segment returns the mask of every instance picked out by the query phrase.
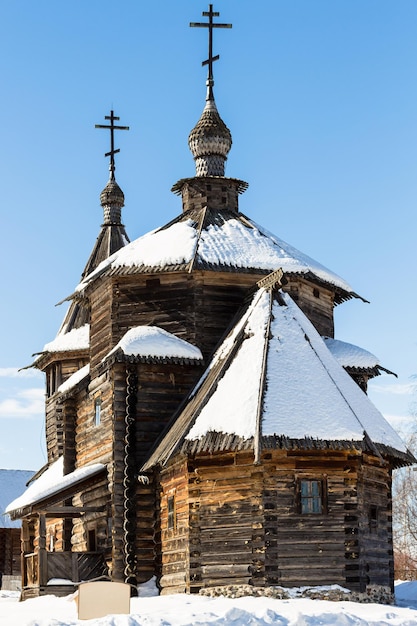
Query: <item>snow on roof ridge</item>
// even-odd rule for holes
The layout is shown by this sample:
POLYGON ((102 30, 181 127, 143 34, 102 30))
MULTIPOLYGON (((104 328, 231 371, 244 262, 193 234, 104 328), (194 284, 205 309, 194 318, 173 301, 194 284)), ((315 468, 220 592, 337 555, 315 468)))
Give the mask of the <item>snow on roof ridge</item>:
POLYGON ((228 357, 232 350, 236 339, 240 333, 244 332, 244 337, 237 353, 231 362, 227 365, 223 375, 217 382, 217 386, 214 392, 203 407, 187 435, 186 439, 200 438, 210 431, 229 433, 248 439, 255 436, 257 410, 259 399, 260 369, 263 359, 263 341, 269 313, 269 303, 270 293, 262 288, 256 292, 252 301, 242 317, 219 348, 207 369, 212 369, 215 362, 228 357))
POLYGON ((119 349, 126 355, 135 356, 170 358, 181 358, 202 360, 203 356, 199 348, 169 332, 159 327, 150 325, 148 326, 137 326, 129 329, 118 343, 104 358, 103 361, 119 349))

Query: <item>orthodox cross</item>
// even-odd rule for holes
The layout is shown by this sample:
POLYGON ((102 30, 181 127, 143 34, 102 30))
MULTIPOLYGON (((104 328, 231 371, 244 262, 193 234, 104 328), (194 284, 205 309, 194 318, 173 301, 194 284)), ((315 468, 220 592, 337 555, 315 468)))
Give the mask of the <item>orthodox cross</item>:
POLYGON ((109 116, 105 116, 105 120, 110 120, 110 125, 102 125, 96 124, 94 128, 109 129, 110 131, 111 148, 109 152, 105 153, 105 157, 110 156, 110 176, 113 181, 114 178, 115 166, 114 155, 120 151, 120 149, 114 149, 114 130, 129 130, 129 126, 123 126, 115 125, 114 122, 119 120, 120 118, 114 115, 114 111, 112 109, 109 116))
POLYGON ((203 12, 202 15, 209 18, 209 22, 190 22, 190 27, 204 27, 209 29, 209 52, 208 59, 202 62, 202 66, 208 65, 208 76, 207 85, 209 89, 208 92, 208 99, 213 99, 213 92, 212 88, 214 84, 213 73, 213 62, 218 60, 221 56, 217 55, 213 56, 213 28, 232 28, 232 24, 216 23, 212 22, 214 17, 218 17, 221 13, 213 11, 213 5, 209 4, 209 12, 203 12))

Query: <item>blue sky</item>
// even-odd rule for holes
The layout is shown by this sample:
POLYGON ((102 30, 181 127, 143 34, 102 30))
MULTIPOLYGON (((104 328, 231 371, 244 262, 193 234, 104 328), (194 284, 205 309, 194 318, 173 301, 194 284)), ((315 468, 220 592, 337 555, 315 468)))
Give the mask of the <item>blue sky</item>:
MULTIPOLYGON (((214 67, 216 103, 234 138, 225 174, 248 181, 249 189, 241 198, 240 209, 269 230, 342 276, 370 305, 355 299, 336 308, 336 338, 362 346, 378 356, 382 365, 396 372, 399 377, 381 376, 370 385, 370 397, 389 420, 401 427, 412 419, 413 377, 417 372, 416 290, 417 124, 417 3, 413 0, 264 0, 219 0, 214 5, 222 22, 233 22, 233 29, 214 32, 214 53, 221 57, 214 67)), ((43 439, 43 378, 33 370, 16 371, 32 362, 32 355, 54 338, 67 308, 55 305, 74 290, 103 221, 99 195, 108 180, 108 164, 103 154, 109 149, 108 133, 94 128, 113 109, 130 131, 116 134, 116 177, 125 194, 124 223, 131 239, 171 220, 182 210, 180 200, 169 191, 178 179, 194 175, 194 165, 186 140, 204 106, 206 70, 200 64, 207 56, 207 30, 188 28, 189 21, 200 21, 209 4, 204 1, 78 0, 70 2, 18 0, 3 2, 0 43, 2 94, 0 101, 2 196, 2 305, 0 309, 0 468, 36 469, 45 462, 43 439)))

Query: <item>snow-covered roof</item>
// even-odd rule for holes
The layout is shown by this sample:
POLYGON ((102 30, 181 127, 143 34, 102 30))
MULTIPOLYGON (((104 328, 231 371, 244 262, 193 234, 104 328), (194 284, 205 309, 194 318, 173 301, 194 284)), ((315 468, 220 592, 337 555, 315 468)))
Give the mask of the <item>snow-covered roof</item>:
POLYGON ((369 369, 373 368, 379 365, 379 361, 376 356, 364 349, 355 345, 331 338, 327 337, 323 337, 327 347, 339 363, 344 367, 352 368, 369 369))
POLYGON ((361 448, 365 438, 369 444, 397 451, 401 457, 408 454, 405 444, 364 393, 333 356, 312 324, 288 294, 280 293, 275 297, 268 290, 260 289, 255 295, 251 304, 215 355, 206 372, 179 418, 146 465, 145 469, 155 462, 166 460, 174 449, 199 449, 212 445, 214 432, 233 437, 270 446, 272 439, 310 440, 354 442, 361 448))
POLYGON ((328 337, 323 337, 327 347, 342 367, 348 370, 357 370, 365 372, 369 379, 379 375, 383 372, 396 376, 394 372, 380 365, 378 358, 368 351, 358 346, 328 337))
POLYGON ((11 520, 9 516, 5 513, 8 503, 11 501, 24 491, 28 482, 34 474, 34 471, 20 470, 0 469, 0 528, 19 528, 22 523, 18 520, 11 520))
POLYGON ((179 358, 197 360, 203 359, 200 349, 186 341, 156 326, 138 326, 130 329, 110 352, 105 358, 120 350, 126 355, 131 356, 138 356, 162 358, 179 358))
POLYGON ((27 489, 18 497, 8 504, 6 511, 8 513, 16 512, 58 493, 63 490, 73 486, 92 476, 103 471, 106 466, 101 463, 96 463, 79 468, 68 474, 64 475, 63 470, 63 457, 61 457, 47 468, 47 470, 40 475, 38 479, 31 483, 27 489))
POLYGON ((55 339, 45 345, 41 353, 50 352, 48 353, 57 352, 71 351, 88 349, 89 345, 89 324, 86 324, 81 327, 73 329, 69 332, 62 332, 58 333, 55 339))
POLYGON ((237 271, 270 272, 280 267, 288 274, 294 273, 311 276, 334 287, 348 297, 356 296, 349 284, 336 274, 311 258, 272 234, 242 214, 227 210, 214 210, 206 209, 203 219, 201 212, 193 211, 181 215, 166 226, 153 231, 135 240, 106 259, 77 286, 76 293, 83 292, 87 285, 103 274, 116 274, 140 272, 176 271, 183 269, 214 269, 220 271, 237 271))
POLYGON ((74 387, 80 382, 87 376, 89 375, 90 370, 90 366, 91 365, 87 364, 75 372, 63 383, 59 386, 57 391, 60 393, 64 393, 68 391, 74 387))

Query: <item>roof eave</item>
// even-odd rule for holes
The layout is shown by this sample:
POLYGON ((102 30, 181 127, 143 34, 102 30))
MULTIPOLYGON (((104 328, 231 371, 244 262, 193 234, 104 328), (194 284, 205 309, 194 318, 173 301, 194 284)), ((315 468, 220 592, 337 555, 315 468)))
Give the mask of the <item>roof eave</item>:
POLYGON ((58 396, 57 400, 58 404, 61 404, 81 391, 87 388, 90 382, 91 378, 88 373, 83 379, 66 391, 62 392, 58 392, 58 396))
POLYGON ((48 506, 65 500, 78 493, 81 485, 95 482, 101 479, 102 475, 108 470, 105 464, 103 466, 87 476, 84 476, 70 485, 46 496, 40 498, 40 499, 22 507, 8 512, 8 514, 12 520, 20 519, 37 512, 40 512, 48 506))
POLYGON ((117 363, 135 364, 139 363, 146 364, 168 364, 191 365, 203 365, 204 363, 203 359, 185 357, 167 356, 137 355, 126 355, 120 347, 119 349, 105 357, 102 362, 101 367, 105 368, 117 363))
MULTIPOLYGON (((389 459, 394 469, 417 463, 416 457, 408 450, 402 451, 386 445, 373 442, 371 449, 366 438, 359 440, 327 440, 310 437, 306 437, 301 439, 288 437, 283 435, 262 435, 260 439, 260 447, 263 452, 273 449, 278 449, 290 451, 326 450, 355 451, 359 454, 366 452, 373 454, 379 453, 383 459, 389 459)), ((216 432, 211 432, 198 439, 184 440, 178 452, 185 454, 213 454, 217 452, 233 452, 254 449, 254 438, 243 438, 235 434, 228 434, 216 432)), ((167 459, 159 458, 158 463, 164 463, 167 459)))
POLYGON ((230 182, 236 184, 238 193, 240 194, 244 193, 247 189, 249 185, 247 182, 240 179, 233 178, 221 176, 205 176, 203 177, 192 177, 184 178, 179 180, 172 186, 171 190, 175 195, 180 195, 183 188, 185 184, 204 178, 204 180, 209 181, 210 179, 215 180, 222 180, 230 182))
POLYGON ((56 361, 60 361, 66 358, 70 358, 85 357, 89 355, 89 347, 84 348, 72 349, 67 350, 53 351, 48 351, 36 353, 31 356, 37 356, 38 358, 34 361, 32 365, 27 366, 27 368, 33 367, 42 371, 52 363, 56 361))

